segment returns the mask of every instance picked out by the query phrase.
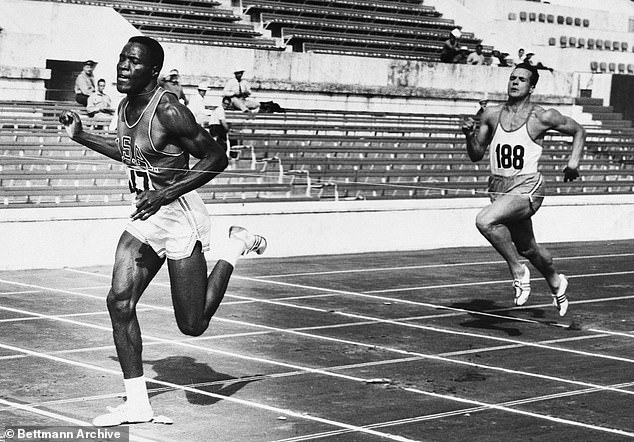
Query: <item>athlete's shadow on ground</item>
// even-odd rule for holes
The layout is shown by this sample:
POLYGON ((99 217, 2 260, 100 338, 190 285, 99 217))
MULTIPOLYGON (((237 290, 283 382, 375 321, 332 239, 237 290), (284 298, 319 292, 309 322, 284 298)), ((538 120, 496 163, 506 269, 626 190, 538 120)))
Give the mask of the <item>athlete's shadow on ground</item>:
MULTIPOLYGON (((184 356, 172 356, 157 360, 143 360, 144 364, 151 364, 152 368, 156 373, 154 380, 189 386, 195 389, 224 396, 231 396, 248 384, 258 379, 250 378, 242 379, 223 373, 215 371, 206 363, 197 362, 195 358, 184 356)), ((212 405, 222 399, 188 391, 184 392, 189 403, 197 405, 212 405)), ((164 384, 152 384, 152 379, 148 378, 148 389, 165 388, 164 384)), ((150 392, 149 396, 153 397, 163 393, 163 391, 150 392)))
MULTIPOLYGON (((449 307, 469 310, 475 313, 468 313, 472 319, 462 322, 461 325, 465 327, 498 330, 505 332, 510 336, 519 336, 523 333, 518 328, 505 325, 506 324, 518 323, 512 319, 506 319, 501 316, 510 316, 507 310, 505 310, 505 306, 499 305, 494 301, 486 299, 475 299, 465 303, 454 303, 449 307), (475 312, 483 312, 482 315, 475 312)), ((544 318, 544 311, 541 309, 532 309, 527 311, 535 318, 544 318)))

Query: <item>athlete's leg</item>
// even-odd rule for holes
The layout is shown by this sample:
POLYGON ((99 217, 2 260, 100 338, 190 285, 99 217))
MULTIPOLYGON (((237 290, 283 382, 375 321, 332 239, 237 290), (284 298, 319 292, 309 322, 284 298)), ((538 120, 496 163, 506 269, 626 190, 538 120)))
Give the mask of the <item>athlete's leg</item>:
POLYGON ((526 219, 532 215, 532 211, 529 204, 528 196, 516 194, 507 194, 499 197, 490 205, 481 210, 476 219, 476 225, 481 234, 485 237, 507 262, 510 271, 514 278, 517 279, 523 276, 524 270, 520 261, 520 257, 516 248, 510 231, 508 225, 515 223, 520 220, 526 219))
POLYGON ((556 271, 553 264, 552 256, 548 250, 543 246, 537 243, 534 234, 532 220, 528 218, 508 224, 512 239, 519 253, 526 258, 539 270, 546 280, 550 287, 552 292, 556 293, 560 283, 559 275, 556 271))
POLYGON ((241 255, 252 252, 262 254, 267 246, 266 239, 259 235, 252 234, 242 227, 232 226, 229 232, 229 238, 222 252, 222 258, 218 260, 209 276, 206 275, 207 267, 201 243, 197 242, 191 255, 187 258, 175 260, 168 259, 168 265, 175 316, 180 330, 187 335, 199 336, 208 328, 210 320, 218 308, 225 294, 232 273, 238 259, 241 255))
POLYGON ((142 342, 139 325, 136 314, 136 305, 143 292, 163 264, 165 258, 160 258, 150 247, 137 239, 128 232, 124 232, 119 241, 116 251, 112 282, 112 286, 107 298, 107 304, 113 328, 113 336, 119 360, 125 379, 134 378, 144 375, 141 358, 142 342))
POLYGON ((198 241, 191 256, 183 259, 175 260, 168 259, 168 264, 173 304, 177 323, 180 330, 185 334, 193 336, 199 336, 208 328, 210 319, 216 311, 222 300, 226 291, 234 266, 225 260, 219 260, 208 277, 205 256, 198 241))
POLYGON ((136 314, 136 305, 143 292, 163 264, 165 258, 160 258, 150 247, 137 239, 128 232, 124 232, 119 241, 116 252, 111 289, 107 298, 107 304, 112 324, 114 341, 123 375, 126 394, 126 402, 118 407, 114 408, 109 407, 109 413, 96 417, 93 421, 93 425, 101 427, 119 425, 125 423, 146 422, 152 419, 153 412, 149 402, 142 366, 142 343, 141 334, 136 314))

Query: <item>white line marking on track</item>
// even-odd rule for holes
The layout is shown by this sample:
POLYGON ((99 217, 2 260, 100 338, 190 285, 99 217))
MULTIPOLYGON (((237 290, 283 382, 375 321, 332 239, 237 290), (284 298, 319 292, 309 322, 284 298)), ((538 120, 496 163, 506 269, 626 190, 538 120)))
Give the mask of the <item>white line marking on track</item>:
MULTIPOLYGON (((294 417, 300 419, 312 421, 375 436, 397 441, 409 442, 414 440, 400 436, 373 430, 332 420, 306 414, 287 409, 282 408, 222 395, 195 388, 155 379, 148 379, 149 382, 160 385, 176 389, 232 402, 252 408, 256 408, 267 411, 294 417)), ((21 352, 37 357, 57 362, 115 375, 118 379, 121 375, 119 371, 77 361, 62 358, 22 348, 0 343, 0 347, 14 351, 21 352)))
MULTIPOLYGON (((281 332, 292 333, 314 339, 318 339, 358 346, 383 349, 383 350, 411 356, 418 356, 422 359, 428 359, 446 362, 453 364, 464 365, 508 373, 528 376, 598 389, 604 391, 610 391, 627 394, 634 394, 632 391, 613 388, 609 386, 605 386, 532 373, 513 370, 430 355, 420 353, 345 340, 297 332, 291 332, 287 330, 264 326, 258 326, 281 332)), ((309 372, 321 374, 363 382, 367 380, 319 369, 315 369, 258 358, 197 346, 181 342, 158 338, 146 335, 145 339, 159 340, 169 344, 177 345, 218 354, 271 364, 305 370, 309 372)), ((441 395, 416 389, 407 388, 404 390, 463 403, 469 403, 484 406, 492 405, 494 409, 504 409, 494 405, 447 395, 441 395)), ((566 423, 561 419, 507 408, 508 412, 524 414, 548 420, 554 419, 559 422, 566 423)), ((577 422, 575 424, 588 428, 603 429, 599 431, 616 432, 623 435, 627 433, 621 430, 607 429, 577 422)), ((99 328, 103 327, 62 318, 50 318, 64 322, 69 322, 90 327, 99 328)), ((507 340, 522 345, 532 345, 526 342, 507 340)), ((43 357, 57 358, 54 356, 40 354, 43 357)), ((172 310, 165 307, 155 307, 164 310, 172 310)), ((0 347, 13 348, 0 343, 0 347)), ((45 317, 46 315, 34 313, 33 314, 45 317)), ((604 355, 593 355, 597 357, 604 357, 604 355)), ((582 353, 592 356, 589 352, 582 353)), ((60 289, 52 289, 58 291, 65 291, 60 289)), ((228 321, 239 323, 241 321, 228 321)), ((33 352, 28 354, 38 355, 33 352)), ((441 332, 448 332, 446 329, 441 332)), ((553 348, 557 350, 563 349, 553 348)))
MULTIPOLYGON (((35 407, 10 401, 0 398, 0 404, 8 406, 12 409, 17 409, 31 413, 40 415, 78 426, 85 427, 92 427, 91 423, 66 416, 60 414, 47 411, 36 408, 35 407)), ((153 442, 153 440, 130 434, 128 438, 132 441, 141 442, 153 442)))
MULTIPOLYGON (((314 276, 338 274, 376 272, 385 271, 414 270, 459 267, 498 264, 507 264, 502 260, 494 260, 492 261, 481 261, 462 263, 432 264, 428 265, 396 266, 398 267, 382 267, 355 269, 351 269, 331 271, 278 274, 258 276, 258 278, 278 278, 287 277, 310 276, 314 276)), ((580 256, 558 257, 554 261, 569 260, 577 260, 592 259, 609 258, 632 257, 634 253, 624 253, 622 254, 608 254, 580 256)))

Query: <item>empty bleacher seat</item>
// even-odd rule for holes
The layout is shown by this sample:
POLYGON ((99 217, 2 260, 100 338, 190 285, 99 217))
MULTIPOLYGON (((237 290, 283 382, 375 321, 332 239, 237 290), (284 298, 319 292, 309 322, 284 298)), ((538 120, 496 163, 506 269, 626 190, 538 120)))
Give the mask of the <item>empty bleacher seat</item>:
POLYGON ((600 71, 603 72, 607 72, 607 63, 605 62, 600 62, 599 65, 600 71))
POLYGON ((612 62, 611 61, 608 65, 608 68, 610 72, 615 72, 616 70, 616 63, 612 62))
POLYGON ((557 23, 560 24, 564 24, 565 22, 565 17, 560 15, 558 15, 557 18, 557 23))
POLYGON ((599 68, 599 63, 596 61, 592 61, 590 64, 591 71, 594 73, 598 72, 599 68))
POLYGON ((589 38, 587 42, 587 48, 590 49, 594 49, 595 47, 595 39, 593 38, 589 38))
POLYGON ((572 36, 570 36, 568 42, 569 46, 573 48, 576 47, 577 42, 576 37, 572 36))
POLYGON ((583 27, 589 27, 590 23, 589 19, 583 19, 583 23, 582 21, 583 27))
POLYGON ((611 40, 604 40, 603 42, 603 46, 604 50, 611 50, 612 48, 612 44, 611 40))
POLYGON ((525 11, 521 11, 519 14, 520 21, 526 21, 527 19, 527 12, 525 11))
POLYGON ((627 51, 629 46, 628 42, 621 42, 621 51, 627 51))
POLYGON ((566 36, 561 36, 560 39, 560 46, 563 47, 567 47, 567 42, 568 40, 566 36))
POLYGON ((517 20, 517 14, 513 12, 509 12, 508 16, 508 20, 514 21, 517 20))
POLYGON ((628 74, 634 74, 634 64, 628 64, 627 66, 627 70, 628 74))
POLYGON ((550 37, 548 42, 550 46, 555 46, 556 44, 556 38, 554 37, 550 37))
POLYGON ((585 38, 579 38, 578 41, 578 47, 580 48, 584 48, 586 43, 585 38))
POLYGON ((595 47, 600 50, 603 48, 603 40, 601 39, 597 39, 595 42, 595 47))
POLYGON ((554 23, 555 19, 553 14, 548 14, 547 17, 547 22, 550 23, 554 23))
POLYGON ((538 21, 541 22, 545 22, 546 20, 546 14, 542 13, 539 13, 538 16, 538 21))
POLYGON ((613 41, 612 44, 612 48, 615 52, 616 51, 620 50, 621 45, 620 42, 616 41, 613 41))
POLYGON ((569 16, 567 17, 566 18, 566 24, 568 25, 572 25, 574 22, 573 18, 569 16))
POLYGON ((625 73, 626 67, 624 63, 619 63, 618 66, 618 72, 621 73, 625 73))
POLYGON ((528 15, 529 19, 529 21, 533 22, 536 21, 536 13, 532 12, 531 11, 528 15))

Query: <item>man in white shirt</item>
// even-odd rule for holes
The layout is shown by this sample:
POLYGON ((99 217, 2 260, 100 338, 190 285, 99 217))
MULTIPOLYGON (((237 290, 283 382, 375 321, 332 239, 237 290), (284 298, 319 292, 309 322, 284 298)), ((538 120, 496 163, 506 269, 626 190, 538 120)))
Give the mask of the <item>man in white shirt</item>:
POLYGON ((188 107, 193 114, 198 124, 206 128, 209 124, 209 120, 211 112, 205 108, 205 97, 210 84, 206 81, 202 81, 197 88, 197 94, 191 96, 188 103, 188 107))
POLYGON ((250 98, 251 92, 251 88, 249 83, 243 79, 244 69, 239 69, 234 72, 234 78, 228 80, 223 90, 223 104, 227 104, 231 108, 237 109, 249 114, 254 115, 259 112, 260 103, 257 101, 250 98))

